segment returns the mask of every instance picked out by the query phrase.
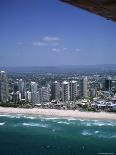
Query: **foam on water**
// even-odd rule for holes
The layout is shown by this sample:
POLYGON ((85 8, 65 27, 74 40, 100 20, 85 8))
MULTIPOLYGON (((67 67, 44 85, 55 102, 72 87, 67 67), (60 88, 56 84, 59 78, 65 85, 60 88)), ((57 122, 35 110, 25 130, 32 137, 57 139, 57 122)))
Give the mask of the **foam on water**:
POLYGON ((2 115, 0 115, 0 117, 4 117, 11 118, 22 118, 20 116, 16 115, 4 114, 2 115))
POLYGON ((116 138, 116 134, 106 135, 108 134, 101 134, 97 136, 100 138, 104 138, 111 139, 116 138))
POLYGON ((112 122, 106 121, 107 122, 101 121, 81 121, 80 125, 89 126, 89 127, 92 126, 100 126, 98 127, 105 126, 116 126, 116 122, 112 122))
POLYGON ((95 134, 97 134, 101 131, 94 131, 95 134))
POLYGON ((100 138, 108 138, 109 139, 116 138, 116 133, 112 133, 107 131, 102 131, 94 130, 96 131, 90 130, 83 130, 81 133, 81 135, 86 136, 92 136, 100 138))
POLYGON ((53 129, 52 128, 52 132, 55 132, 57 130, 53 129))
POLYGON ((116 122, 94 122, 93 125, 98 126, 116 126, 116 122))
POLYGON ((59 121, 56 123, 60 124, 64 124, 68 125, 72 123, 65 121, 59 121))
POLYGON ((78 119, 72 118, 67 118, 68 121, 76 121, 78 119))
POLYGON ((80 123, 81 122, 87 121, 83 119, 79 119, 80 123))
POLYGON ((5 125, 6 122, 1 122, 0 125, 1 126, 5 125))
POLYGON ((36 119, 37 119, 37 117, 31 116, 23 116, 24 118, 33 120, 36 119))
POLYGON ((49 126, 47 124, 43 124, 35 123, 22 123, 23 126, 32 127, 38 127, 47 128, 49 126))
POLYGON ((95 130, 96 131, 90 130, 84 130, 80 133, 84 136, 97 136, 100 132, 101 131, 95 130))
POLYGON ((87 131, 83 131, 81 134, 85 136, 91 136, 93 134, 91 132, 87 131))
POLYGON ((40 119, 49 120, 57 120, 61 118, 51 117, 43 117, 40 119))

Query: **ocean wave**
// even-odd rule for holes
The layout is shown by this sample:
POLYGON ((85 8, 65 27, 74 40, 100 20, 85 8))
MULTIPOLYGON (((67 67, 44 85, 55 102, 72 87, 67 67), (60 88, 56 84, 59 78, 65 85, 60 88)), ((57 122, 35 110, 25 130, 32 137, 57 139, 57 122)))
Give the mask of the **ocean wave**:
POLYGON ((94 131, 95 134, 97 134, 101 131, 96 131, 98 130, 94 131))
POLYGON ((98 126, 116 126, 116 122, 94 122, 93 125, 98 126))
POLYGON ((6 122, 1 122, 0 125, 1 126, 5 125, 6 122))
POLYGON ((36 119, 37 119, 37 117, 31 116, 23 116, 24 118, 33 120, 36 119))
POLYGON ((90 130, 83 130, 81 133, 81 135, 86 136, 92 136, 100 138, 106 138, 111 139, 112 138, 116 138, 116 133, 110 133, 106 131, 102 131, 94 130, 96 131, 90 130))
POLYGON ((47 124, 43 124, 35 123, 22 123, 23 126, 32 127, 38 127, 47 128, 49 126, 47 124))
POLYGON ((87 120, 81 119, 78 120, 81 122, 85 122, 87 120))
POLYGON ((14 115, 10 114, 12 115, 8 114, 2 114, 4 115, 0 114, 0 117, 15 118, 24 118, 34 120, 32 119, 37 119, 37 117, 31 116, 27 116, 23 114, 18 114, 14 115))
POLYGON ((52 117, 44 117, 40 119, 49 120, 58 120, 60 118, 52 117))
POLYGON ((77 121, 77 119, 73 118, 67 118, 68 121, 77 121))
POLYGON ((52 128, 52 132, 55 132, 57 130, 53 129, 52 128))
POLYGON ((56 123, 60 124, 64 124, 68 125, 72 123, 65 121, 59 121, 56 123))
POLYGON ((20 116, 16 115, 4 114, 2 115, 1 113, 0 117, 4 117, 13 118, 22 118, 20 116))
POLYGON ((81 134, 85 136, 91 136, 93 134, 91 132, 87 131, 82 131, 82 133, 81 134))
POLYGON ((82 135, 87 136, 93 136, 94 135, 95 136, 99 134, 101 132, 97 130, 94 131, 90 130, 83 130, 81 133, 82 135))
POLYGON ((110 134, 112 135, 105 134, 101 134, 97 136, 100 138, 102 138, 111 139, 116 138, 116 134, 110 134))
POLYGON ((92 126, 100 126, 98 127, 107 126, 113 126, 111 127, 116 126, 116 122, 113 122, 109 121, 111 122, 107 121, 106 122, 100 121, 81 121, 80 125, 89 126, 89 127, 92 126))

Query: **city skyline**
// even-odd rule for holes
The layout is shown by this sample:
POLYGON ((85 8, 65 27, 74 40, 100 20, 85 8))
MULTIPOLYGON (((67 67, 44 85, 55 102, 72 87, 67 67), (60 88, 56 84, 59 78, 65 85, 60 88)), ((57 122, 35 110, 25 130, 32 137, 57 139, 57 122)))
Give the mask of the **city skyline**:
POLYGON ((0 66, 51 66, 74 65, 85 65, 108 64, 115 64, 116 51, 115 53, 116 47, 115 42, 116 38, 116 34, 115 23, 111 21, 108 21, 105 19, 69 5, 63 3, 58 0, 49 0, 49 2, 44 0, 27 0, 20 1, 10 0, 12 1, 4 0, 0 0, 0 17, 1 21, 0 32, 0 66))
POLYGON ((100 99, 104 100, 109 101, 107 97, 109 96, 110 101, 112 96, 112 101, 116 100, 115 98, 116 94, 116 76, 112 75, 113 76, 97 76, 94 74, 86 76, 84 75, 77 75, 76 77, 74 72, 72 77, 70 74, 64 75, 62 75, 57 78, 51 74, 50 74, 49 78, 45 75, 42 76, 38 74, 36 80, 33 75, 34 74, 30 74, 30 73, 23 77, 23 76, 18 75, 13 77, 13 73, 9 76, 8 77, 6 71, 1 71, 0 74, 0 103, 4 105, 4 104, 8 105, 9 104, 17 104, 18 107, 22 102, 22 106, 27 104, 27 102, 31 106, 37 106, 41 104, 48 103, 50 104, 62 102, 63 103, 72 102, 76 102, 85 99, 89 101, 99 100, 100 99))

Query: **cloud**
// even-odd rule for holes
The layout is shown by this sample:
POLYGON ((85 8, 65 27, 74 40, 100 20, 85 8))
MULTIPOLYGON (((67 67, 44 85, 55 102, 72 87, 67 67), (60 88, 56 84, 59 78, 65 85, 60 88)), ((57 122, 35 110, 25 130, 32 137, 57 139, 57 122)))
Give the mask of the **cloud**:
POLYGON ((47 36, 42 39, 42 40, 47 43, 56 42, 60 40, 60 38, 56 37, 51 37, 47 36))
POLYGON ((34 42, 32 43, 34 47, 35 46, 39 46, 37 47, 44 46, 55 46, 59 45, 60 38, 56 37, 44 36, 46 37, 44 37, 39 41, 34 42))
POLYGON ((19 45, 23 45, 24 43, 20 41, 15 44, 19 45))
POLYGON ((56 52, 61 52, 74 53, 82 51, 82 50, 78 48, 74 49, 72 49, 64 47, 65 48, 52 48, 51 51, 56 52))
POLYGON ((46 46, 48 45, 44 42, 37 41, 39 42, 33 42, 33 46, 46 46))
POLYGON ((52 51, 55 52, 59 52, 60 50, 56 48, 52 48, 52 51))
POLYGON ((63 51, 65 51, 69 48, 62 48, 63 51))
POLYGON ((80 52, 82 50, 78 48, 75 49, 76 52, 80 52))
POLYGON ((63 52, 67 50, 67 48, 52 48, 51 50, 54 52, 63 52))

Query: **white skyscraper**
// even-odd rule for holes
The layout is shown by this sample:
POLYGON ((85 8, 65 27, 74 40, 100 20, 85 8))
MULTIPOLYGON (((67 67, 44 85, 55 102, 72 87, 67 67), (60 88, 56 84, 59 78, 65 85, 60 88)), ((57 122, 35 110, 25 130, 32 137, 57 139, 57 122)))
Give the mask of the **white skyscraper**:
POLYGON ((37 88, 38 86, 36 82, 31 82, 31 97, 32 105, 34 105, 38 103, 38 94, 37 90, 39 90, 37 88))
POLYGON ((9 98, 8 94, 9 96, 8 89, 8 81, 7 76, 5 72, 6 71, 1 71, 0 74, 0 101, 4 103, 8 101, 8 96, 9 98))
POLYGON ((73 101, 76 99, 77 95, 77 81, 70 81, 70 100, 73 101))
POLYGON ((31 92, 34 93, 32 92, 37 92, 37 88, 38 84, 35 82, 31 82, 31 92))
POLYGON ((69 82, 65 81, 63 82, 62 83, 62 100, 63 102, 71 100, 70 99, 70 91, 69 82))
POLYGON ((25 94, 25 101, 27 102, 31 102, 31 92, 30 91, 26 91, 25 94))
POLYGON ((21 94, 21 98, 23 99, 24 98, 25 90, 25 82, 21 79, 19 79, 18 84, 18 89, 21 94))

